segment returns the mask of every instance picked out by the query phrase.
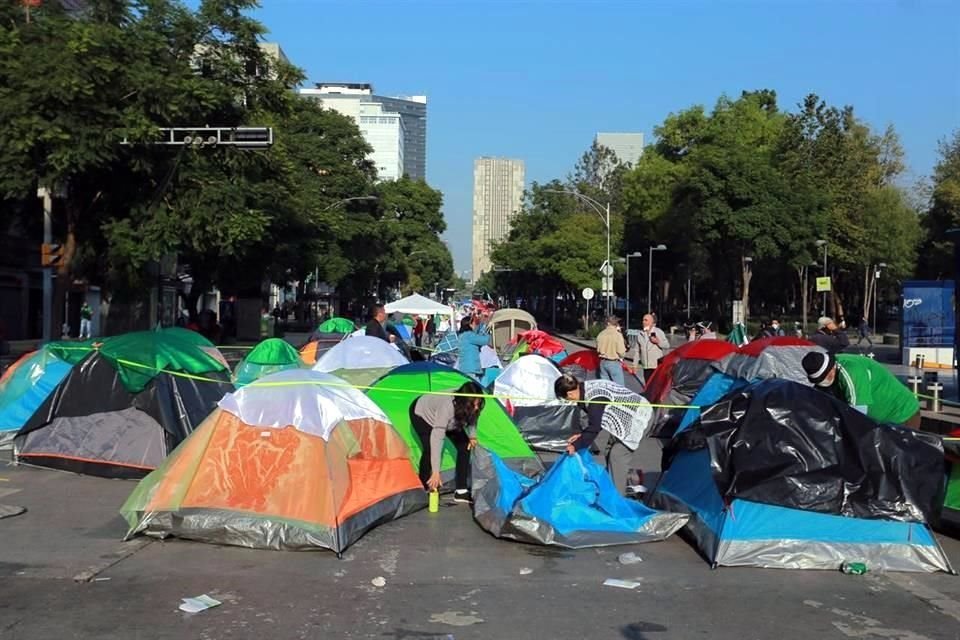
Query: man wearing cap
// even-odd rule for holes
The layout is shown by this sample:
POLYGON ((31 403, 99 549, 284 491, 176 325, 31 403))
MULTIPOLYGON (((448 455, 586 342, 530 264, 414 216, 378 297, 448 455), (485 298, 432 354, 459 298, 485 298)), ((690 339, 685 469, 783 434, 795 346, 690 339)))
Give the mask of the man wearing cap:
POLYGON ((609 380, 622 386, 625 384, 622 366, 622 360, 626 353, 626 348, 623 335, 619 329, 619 319, 615 316, 609 316, 606 322, 606 328, 597 335, 597 352, 600 360, 599 373, 600 377, 609 380))
POLYGON ((832 354, 836 354, 849 346, 849 338, 846 333, 845 328, 845 323, 842 322, 839 328, 832 318, 824 316, 818 319, 818 331, 810 337, 810 340, 827 351, 832 354))
POLYGON ((916 428, 920 427, 920 415, 918 399, 899 380, 882 365, 869 358, 853 354, 833 354, 813 351, 804 356, 802 365, 810 382, 820 389, 835 396, 879 422, 896 424, 916 428))

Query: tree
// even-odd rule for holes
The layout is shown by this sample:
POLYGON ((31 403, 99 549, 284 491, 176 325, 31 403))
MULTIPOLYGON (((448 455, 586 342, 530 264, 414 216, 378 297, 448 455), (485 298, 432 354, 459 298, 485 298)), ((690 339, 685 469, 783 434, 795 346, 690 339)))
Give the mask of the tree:
POLYGON ((924 235, 919 271, 922 277, 937 279, 953 277, 955 273, 953 257, 953 240, 947 235, 951 229, 960 228, 960 128, 949 138, 941 141, 939 145, 940 158, 934 169, 932 190, 926 210, 922 217, 922 224, 924 235))

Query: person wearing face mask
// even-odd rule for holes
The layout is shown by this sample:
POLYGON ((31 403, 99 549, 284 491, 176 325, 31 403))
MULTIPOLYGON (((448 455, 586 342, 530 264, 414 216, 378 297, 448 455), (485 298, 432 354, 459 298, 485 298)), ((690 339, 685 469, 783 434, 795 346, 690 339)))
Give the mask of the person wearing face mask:
POLYGON ((768 326, 764 330, 762 337, 782 337, 786 335, 785 332, 777 318, 773 318, 768 326))
POLYGON ((813 350, 803 357, 801 364, 810 382, 822 391, 829 393, 864 413, 878 422, 902 425, 917 429, 921 420, 919 402, 910 390, 882 365, 867 357, 853 354, 833 354, 813 350))

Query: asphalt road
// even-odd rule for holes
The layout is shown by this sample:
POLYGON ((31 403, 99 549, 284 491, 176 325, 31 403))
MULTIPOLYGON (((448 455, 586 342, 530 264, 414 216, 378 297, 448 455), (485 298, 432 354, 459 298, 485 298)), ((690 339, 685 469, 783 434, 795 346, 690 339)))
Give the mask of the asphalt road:
MULTIPOLYGON (((681 537, 645 545, 569 551, 496 540, 475 525, 467 507, 445 504, 437 515, 423 511, 373 530, 339 558, 328 552, 271 552, 219 546, 181 540, 121 542, 127 526, 116 513, 135 482, 107 480, 38 469, 0 466, 0 504, 25 506, 27 513, 0 520, 0 635, 1 639, 89 638, 127 640, 342 638, 403 639, 603 639, 820 640, 866 638, 905 640, 960 639, 960 578, 948 575, 901 574, 849 576, 833 571, 787 571, 734 568, 712 569, 681 537), (223 604, 200 614, 178 612, 181 598, 207 593, 223 604), (641 585, 633 591, 601 585, 606 578, 632 579, 641 585), (618 562, 618 553, 635 551, 644 561, 630 566, 618 562)), ((644 442, 636 462, 648 472, 655 471, 660 457, 655 442, 644 442)), ((940 537, 954 565, 960 567, 960 540, 940 537)))
MULTIPOLYGON (((889 638, 904 640, 960 638, 960 577, 912 574, 849 576, 836 572, 711 568, 678 536, 661 543, 612 548, 568 551, 495 540, 473 523, 468 507, 445 504, 437 515, 422 511, 372 531, 338 559, 330 552, 270 552, 218 546, 180 540, 120 542, 126 527, 116 511, 134 485, 133 481, 107 480, 11 466, 0 470, 0 502, 28 507, 27 513, 0 521, 0 637, 14 639, 65 638, 137 639, 306 638, 434 638, 479 639, 616 638, 661 640, 695 638, 728 639, 889 638), (181 598, 205 593, 222 601, 222 606, 192 615, 177 611, 181 598), (636 591, 601 586, 610 577, 640 581, 636 591), (617 555, 629 551, 640 554, 643 563, 620 565, 617 555), (379 576, 387 583, 381 588, 371 584, 379 576)), ((953 562, 960 565, 960 541, 941 539, 953 562)))

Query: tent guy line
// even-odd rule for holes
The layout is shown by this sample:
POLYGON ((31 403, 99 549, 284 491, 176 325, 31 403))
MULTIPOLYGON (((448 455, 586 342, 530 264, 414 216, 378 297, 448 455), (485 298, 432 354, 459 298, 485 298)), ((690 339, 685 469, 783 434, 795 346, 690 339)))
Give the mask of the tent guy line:
MULTIPOLYGON (((414 389, 386 388, 346 383, 338 383, 322 381, 300 381, 266 382, 256 381, 248 384, 247 387, 281 387, 306 385, 351 388, 361 390, 373 390, 420 395, 433 395, 453 397, 466 397, 489 398, 512 401, 531 400, 542 400, 542 398, 497 395, 491 394, 480 394, 460 393, 452 391, 427 391, 414 389)), ((188 373, 163 369, 123 359, 117 357, 116 362, 123 365, 167 374, 201 382, 218 383, 223 383, 215 379, 188 373)), ((601 400, 584 400, 578 401, 585 404, 622 405, 627 406, 640 406, 656 408, 689 409, 700 409, 700 405, 662 404, 601 400)))

